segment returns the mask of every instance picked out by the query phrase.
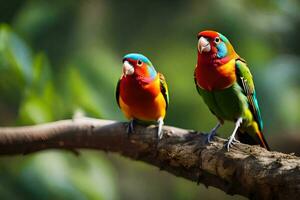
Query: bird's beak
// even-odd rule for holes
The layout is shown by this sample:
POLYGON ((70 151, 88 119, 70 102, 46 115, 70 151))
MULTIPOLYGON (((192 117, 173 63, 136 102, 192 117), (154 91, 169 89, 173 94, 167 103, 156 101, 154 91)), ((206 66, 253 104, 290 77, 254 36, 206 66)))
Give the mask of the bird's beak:
POLYGON ((132 75, 134 72, 134 68, 126 59, 123 63, 123 72, 124 76, 128 75, 132 75))
POLYGON ((211 50, 211 46, 208 40, 204 37, 200 37, 198 43, 198 49, 200 53, 205 52, 209 52, 211 50))

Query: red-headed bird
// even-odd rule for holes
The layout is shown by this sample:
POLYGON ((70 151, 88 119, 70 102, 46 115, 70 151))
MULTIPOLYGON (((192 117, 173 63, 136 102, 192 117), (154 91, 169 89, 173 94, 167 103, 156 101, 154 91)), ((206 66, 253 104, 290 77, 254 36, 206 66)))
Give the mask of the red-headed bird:
POLYGON ((235 127, 225 146, 228 150, 234 143, 239 141, 235 137, 236 133, 241 142, 253 145, 257 144, 269 150, 269 147, 262 133, 263 125, 255 90, 253 79, 245 60, 238 55, 229 41, 224 35, 214 31, 203 31, 198 34, 198 59, 194 74, 194 77, 197 90, 213 114, 217 117, 219 122, 210 132, 207 139, 209 143, 213 138, 218 128, 227 120, 235 122, 235 127))
POLYGON ((117 85, 116 94, 116 99, 118 104, 120 108, 123 112, 126 117, 130 120, 127 131, 130 133, 133 131, 133 125, 134 121, 139 121, 143 123, 158 123, 158 138, 161 139, 162 137, 162 131, 163 121, 165 117, 169 102, 169 98, 167 85, 164 77, 161 73, 157 72, 152 64, 148 58, 141 54, 131 53, 124 56, 123 61, 123 73, 117 85))

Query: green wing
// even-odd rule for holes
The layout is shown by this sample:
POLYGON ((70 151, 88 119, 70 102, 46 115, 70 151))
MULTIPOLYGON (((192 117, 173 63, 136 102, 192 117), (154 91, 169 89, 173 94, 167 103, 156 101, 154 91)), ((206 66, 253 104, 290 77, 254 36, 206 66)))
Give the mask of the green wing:
POLYGON ((122 79, 119 79, 117 85, 115 95, 118 106, 120 107, 119 99, 120 89, 120 80, 122 79))
POLYGON ((241 59, 237 59, 236 62, 236 72, 238 84, 242 87, 244 92, 247 97, 249 105, 249 107, 254 116, 255 120, 258 122, 260 130, 264 129, 263 128, 263 124, 257 98, 256 95, 255 88, 252 75, 248 67, 247 66, 245 61, 241 59))
POLYGON ((166 102, 166 109, 168 108, 169 104, 169 96, 168 89, 165 78, 163 75, 164 74, 158 73, 159 74, 160 84, 161 93, 162 93, 166 102))

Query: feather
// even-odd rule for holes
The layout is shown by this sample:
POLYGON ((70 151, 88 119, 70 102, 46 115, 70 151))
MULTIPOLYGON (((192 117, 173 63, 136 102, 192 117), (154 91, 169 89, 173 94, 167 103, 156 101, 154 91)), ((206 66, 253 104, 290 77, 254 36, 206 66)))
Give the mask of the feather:
POLYGON ((163 95, 166 102, 166 110, 168 109, 169 103, 169 96, 168 89, 165 78, 163 75, 164 74, 159 73, 160 85, 161 92, 163 95))
POLYGON ((240 86, 242 87, 247 98, 248 99, 249 107, 251 111, 254 116, 255 120, 258 122, 260 130, 264 129, 263 128, 263 123, 259 107, 256 95, 253 79, 252 75, 244 60, 240 59, 237 59, 236 62, 236 68, 237 80, 240 86))
POLYGON ((119 95, 120 97, 120 82, 122 77, 118 80, 117 85, 115 95, 116 100, 119 107, 120 109, 119 95))

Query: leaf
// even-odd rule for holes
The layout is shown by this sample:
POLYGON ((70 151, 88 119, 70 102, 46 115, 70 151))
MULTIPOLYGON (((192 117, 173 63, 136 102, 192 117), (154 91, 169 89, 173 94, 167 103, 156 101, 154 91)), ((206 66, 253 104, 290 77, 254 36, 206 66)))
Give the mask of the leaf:
POLYGON ((33 81, 28 88, 23 101, 20 107, 20 115, 19 122, 23 124, 34 124, 51 121, 61 118, 62 114, 65 111, 62 108, 61 100, 58 95, 53 82, 51 69, 50 64, 47 58, 44 54, 40 53, 35 57, 33 71, 33 81))
POLYGON ((0 118, 1 121, 5 121, 5 123, 12 123, 15 119, 17 115, 18 109, 21 102, 26 91, 27 86, 31 83, 32 79, 32 53, 29 47, 25 43, 22 39, 21 39, 10 29, 8 25, 2 24, 0 26, 0 95, 1 93, 0 102, 0 113, 5 116, 5 119, 0 118))
POLYGON ((97 90, 96 92, 90 84, 89 86, 88 78, 84 77, 82 73, 74 66, 69 66, 63 73, 64 86, 63 91, 65 103, 69 106, 69 109, 72 115, 75 110, 82 109, 88 114, 95 117, 100 117, 101 115, 101 109, 99 105, 100 100, 102 99, 97 95, 97 90))

